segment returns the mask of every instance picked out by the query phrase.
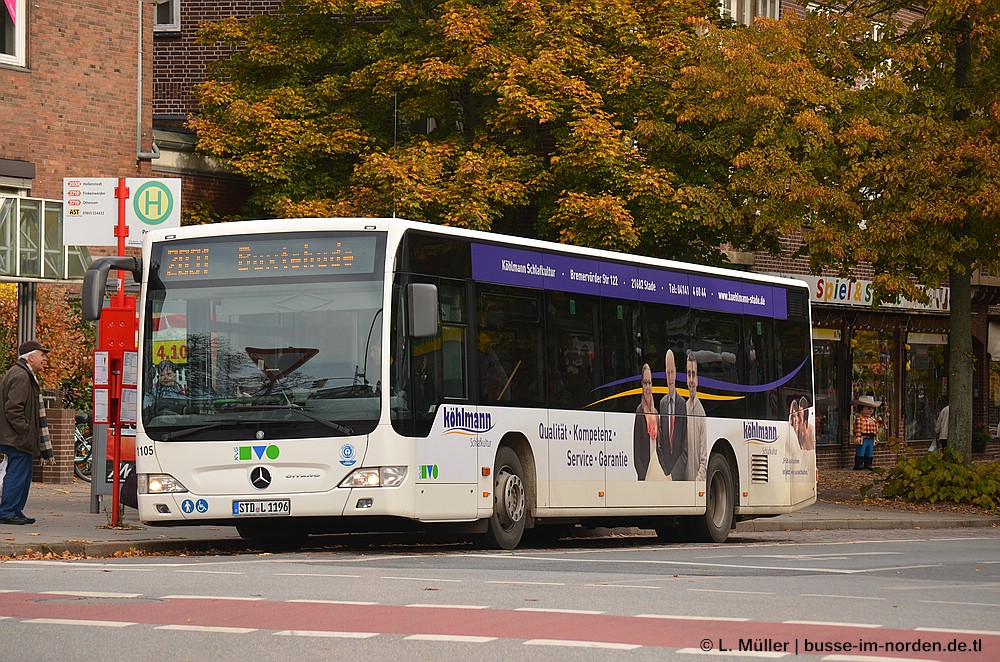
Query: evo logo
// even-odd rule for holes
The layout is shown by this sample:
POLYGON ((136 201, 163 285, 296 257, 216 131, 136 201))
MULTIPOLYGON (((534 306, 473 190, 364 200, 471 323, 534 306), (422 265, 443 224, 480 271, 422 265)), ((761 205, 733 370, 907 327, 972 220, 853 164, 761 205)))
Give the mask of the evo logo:
POLYGON ((424 480, 433 479, 437 479, 439 475, 438 465, 420 465, 419 469, 420 479, 424 480))
POLYGON ((268 445, 240 446, 234 447, 234 460, 239 461, 261 460, 265 457, 271 460, 276 460, 280 454, 279 446, 273 445, 268 445))

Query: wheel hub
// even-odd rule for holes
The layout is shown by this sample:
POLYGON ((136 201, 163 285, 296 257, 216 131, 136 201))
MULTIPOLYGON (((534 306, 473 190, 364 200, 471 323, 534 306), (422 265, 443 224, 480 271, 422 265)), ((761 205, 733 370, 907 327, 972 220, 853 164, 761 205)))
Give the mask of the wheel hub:
POLYGON ((501 524, 504 528, 508 528, 518 522, 523 518, 525 510, 525 497, 524 484, 518 476, 504 472, 498 478, 496 490, 498 507, 497 514, 501 524))

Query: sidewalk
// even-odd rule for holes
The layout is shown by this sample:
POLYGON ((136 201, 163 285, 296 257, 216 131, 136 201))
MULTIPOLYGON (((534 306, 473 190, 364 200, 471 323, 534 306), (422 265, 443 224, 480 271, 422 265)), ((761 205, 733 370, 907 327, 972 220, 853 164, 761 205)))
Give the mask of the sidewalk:
MULTIPOLYGON (((136 511, 127 507, 119 529, 110 528, 110 497, 105 498, 105 513, 90 514, 90 485, 76 480, 72 485, 33 484, 25 512, 38 521, 34 524, 21 526, 0 524, 0 556, 17 556, 35 553, 61 555, 65 554, 105 557, 128 553, 131 548, 145 553, 229 551, 255 549, 240 538, 233 527, 206 526, 146 527, 138 522, 136 511)), ((812 506, 790 514, 741 522, 736 529, 741 532, 808 530, 957 528, 999 526, 1000 517, 873 508, 862 504, 852 505, 818 502, 812 506)))

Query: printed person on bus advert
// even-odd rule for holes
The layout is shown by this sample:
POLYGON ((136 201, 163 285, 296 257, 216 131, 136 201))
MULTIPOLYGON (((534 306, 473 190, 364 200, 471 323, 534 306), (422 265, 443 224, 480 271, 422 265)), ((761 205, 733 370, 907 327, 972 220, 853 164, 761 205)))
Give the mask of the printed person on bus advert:
POLYGON ((3 408, 3 415, 0 419, 0 452, 7 458, 7 469, 0 494, 0 523, 15 525, 33 524, 36 519, 25 516, 23 509, 27 501, 31 484, 33 458, 41 458, 46 464, 55 464, 54 456, 47 424, 47 420, 37 375, 47 364, 47 354, 51 351, 36 340, 30 340, 21 344, 18 349, 19 358, 0 380, 0 398, 3 408))
POLYGON ((642 366, 642 375, 641 388, 642 392, 641 401, 637 409, 633 436, 634 446, 635 468, 639 480, 664 480, 668 478, 661 466, 658 455, 661 436, 659 415, 656 409, 653 399, 651 368, 647 363, 642 366))
POLYGON ((676 379, 677 373, 675 356, 672 350, 667 350, 665 356, 665 369, 667 384, 667 393, 660 399, 659 408, 661 419, 661 425, 663 429, 661 447, 661 464, 664 471, 673 480, 686 480, 687 443, 686 401, 676 392, 676 379))
POLYGON ((707 472, 707 422, 705 409, 698 398, 698 363, 695 353, 689 350, 687 354, 687 385, 690 393, 686 410, 688 418, 687 423, 688 442, 687 447, 687 480, 705 481, 707 472))
POLYGON ((795 434, 799 449, 804 451, 811 450, 815 450, 815 428, 809 418, 810 410, 807 397, 793 398, 790 404, 790 409, 789 422, 795 434))

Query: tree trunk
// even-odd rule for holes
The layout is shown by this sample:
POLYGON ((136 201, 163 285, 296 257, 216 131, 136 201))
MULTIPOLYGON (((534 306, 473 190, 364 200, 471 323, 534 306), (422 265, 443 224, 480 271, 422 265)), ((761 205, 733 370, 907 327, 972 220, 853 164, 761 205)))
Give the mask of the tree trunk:
POLYGON ((971 462, 972 450, 971 446, 973 407, 973 380, 974 360, 972 344, 971 291, 971 262, 969 256, 959 256, 959 261, 964 267, 964 273, 952 268, 949 277, 950 292, 949 375, 948 393, 950 406, 949 413, 948 444, 958 452, 967 462, 971 462))

